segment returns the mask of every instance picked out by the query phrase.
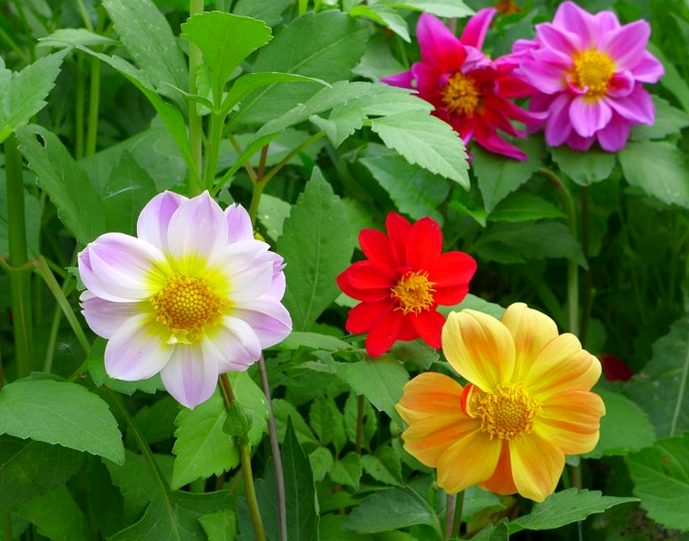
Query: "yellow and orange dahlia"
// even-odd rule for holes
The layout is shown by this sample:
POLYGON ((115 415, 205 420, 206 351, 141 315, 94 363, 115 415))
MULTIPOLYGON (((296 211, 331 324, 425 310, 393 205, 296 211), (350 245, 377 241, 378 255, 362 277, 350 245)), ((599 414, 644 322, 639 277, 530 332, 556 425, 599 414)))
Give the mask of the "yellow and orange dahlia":
POLYGON ((469 382, 464 387, 450 377, 435 373, 423 373, 409 382, 396 409, 409 426, 402 435, 406 450, 424 464, 437 469, 438 485, 449 493, 456 493, 476 484, 485 489, 501 494, 517 494, 541 502, 554 491, 564 467, 566 454, 586 453, 594 449, 599 437, 600 418, 606 413, 602 399, 590 390, 602 374, 599 360, 584 349, 573 334, 558 334, 555 322, 547 316, 518 302, 508 307, 500 321, 486 314, 471 310, 451 313, 442 331, 442 345, 445 356, 456 372, 469 382))

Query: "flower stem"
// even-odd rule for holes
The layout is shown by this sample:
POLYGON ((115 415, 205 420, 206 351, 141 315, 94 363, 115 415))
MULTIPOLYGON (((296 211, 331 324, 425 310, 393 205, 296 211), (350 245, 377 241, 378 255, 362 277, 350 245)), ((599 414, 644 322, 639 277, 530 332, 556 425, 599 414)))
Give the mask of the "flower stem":
POLYGON ((454 520, 454 514, 456 503, 456 494, 446 494, 446 521, 445 540, 449 540, 452 536, 454 520))
MULTIPOLYGON (((203 188, 198 184, 202 169, 202 155, 203 133, 202 120, 197 111, 197 105, 195 101, 190 101, 188 110, 189 124, 189 145, 194 171, 189 172, 188 196, 192 197, 201 193, 203 188)), ((202 63, 202 55, 200 49, 193 43, 189 43, 189 92, 194 96, 197 92, 196 78, 198 69, 202 63)), ((190 0, 190 4, 189 13, 191 17, 204 11, 204 0, 190 0)))
POLYGON ((76 58, 77 62, 76 69, 76 75, 77 79, 76 84, 75 113, 75 145, 74 156, 76 160, 80 160, 83 156, 84 152, 84 121, 85 99, 85 91, 84 62, 84 53, 81 51, 76 51, 76 58))
MULTIPOLYGON (((257 541, 266 541, 265 533, 258 504, 252 472, 250 449, 248 438, 238 438, 237 442, 239 446, 242 475, 245 487, 245 493, 255 535, 257 541)), ((228 412, 231 410, 232 403, 235 399, 227 374, 223 373, 219 377, 221 389, 228 412)))
POLYGON ((355 446, 355 451, 357 454, 361 454, 363 435, 363 430, 364 408, 365 404, 363 395, 358 395, 357 400, 357 421, 356 425, 355 446))
POLYGON ((28 376, 32 370, 33 354, 33 349, 31 297, 31 267, 26 265, 28 258, 25 215, 22 158, 18 148, 18 140, 13 132, 4 142, 9 238, 9 270, 11 293, 11 301, 15 342, 15 353, 18 377, 20 378, 28 376))
POLYGON ((12 525, 11 514, 9 510, 3 511, 3 529, 5 541, 12 541, 13 537, 12 532, 12 525))
POLYGON ((464 491, 457 493, 456 496, 454 514, 452 532, 452 538, 459 538, 460 534, 460 530, 462 522, 463 509, 464 495, 464 491))
POLYGON ((88 123, 86 141, 86 148, 85 155, 90 156, 94 155, 96 151, 97 136, 98 130, 98 121, 100 94, 100 85, 101 63, 98 58, 94 57, 91 60, 91 74, 90 83, 89 106, 88 123))

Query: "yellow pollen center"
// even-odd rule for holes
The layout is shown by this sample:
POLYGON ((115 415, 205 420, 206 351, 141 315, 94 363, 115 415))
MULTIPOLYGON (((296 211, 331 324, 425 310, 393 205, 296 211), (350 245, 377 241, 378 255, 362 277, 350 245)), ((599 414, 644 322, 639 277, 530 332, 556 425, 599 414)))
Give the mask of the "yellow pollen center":
POLYGON ((171 335, 168 343, 193 343, 198 339, 205 329, 218 323, 223 311, 228 306, 228 301, 215 294, 203 278, 197 278, 180 275, 174 275, 169 278, 164 288, 149 300, 153 306, 158 320, 169 328, 171 335))
POLYGON ((440 91, 442 97, 442 101, 447 107, 450 112, 459 115, 472 115, 477 108, 481 97, 480 91, 476 81, 470 76, 457 72, 450 77, 447 83, 440 91))
POLYGON ((428 273, 421 271, 409 271, 403 275, 397 284, 391 289, 391 293, 398 303, 396 310, 402 310, 405 316, 410 312, 417 314, 429 309, 433 306, 434 300, 433 294, 436 290, 432 287, 436 284, 428 280, 428 273))
POLYGON ((504 439, 508 441, 529 433, 533 430, 535 419, 541 409, 539 403, 529 395, 528 391, 520 384, 500 384, 493 392, 485 393, 475 388, 471 394, 466 410, 471 417, 477 417, 481 419, 481 428, 489 433, 491 439, 496 438, 504 439))
POLYGON ((609 82, 615 71, 615 66, 613 61, 610 56, 595 49, 587 49, 589 50, 573 55, 574 67, 571 73, 571 84, 580 90, 587 88, 585 98, 590 101, 595 101, 606 95, 609 89, 609 82))

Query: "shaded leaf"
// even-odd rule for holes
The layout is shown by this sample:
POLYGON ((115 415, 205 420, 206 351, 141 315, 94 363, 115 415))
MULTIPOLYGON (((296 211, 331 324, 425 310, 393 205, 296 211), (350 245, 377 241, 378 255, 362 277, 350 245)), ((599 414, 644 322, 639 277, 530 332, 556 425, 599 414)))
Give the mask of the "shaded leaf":
POLYGON ((582 186, 588 186, 594 183, 604 181, 610 177, 615 163, 615 154, 607 152, 599 148, 595 147, 585 152, 574 150, 563 144, 562 146, 551 149, 553 160, 558 164, 559 168, 567 174, 573 181, 582 186))
POLYGON ((38 533, 47 537, 52 541, 89 541, 92 537, 89 525, 85 515, 77 504, 65 485, 63 485, 51 491, 41 495, 20 506, 17 511, 19 515, 37 526, 38 533))
POLYGON ((538 196, 527 193, 517 192, 508 196, 497 204, 487 217, 488 221, 516 222, 534 220, 538 220, 548 218, 565 218, 566 214, 559 209, 549 201, 538 196))
POLYGON ((400 486, 403 484, 402 477, 401 464, 399 459, 394 450, 388 446, 382 446, 377 448, 373 454, 361 456, 361 463, 365 472, 378 481, 385 484, 395 486, 400 486))
POLYGON ((356 452, 350 452, 342 458, 334 462, 330 470, 329 475, 333 482, 353 487, 355 490, 359 488, 359 484, 362 473, 361 457, 356 452))

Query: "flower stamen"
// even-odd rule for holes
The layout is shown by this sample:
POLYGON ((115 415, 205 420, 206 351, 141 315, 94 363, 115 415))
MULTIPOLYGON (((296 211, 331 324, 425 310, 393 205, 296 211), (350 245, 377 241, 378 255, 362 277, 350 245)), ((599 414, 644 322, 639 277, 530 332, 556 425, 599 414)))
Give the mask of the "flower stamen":
POLYGON ((168 344, 196 342, 206 328, 211 327, 218 323, 229 302, 214 293, 207 283, 205 279, 176 274, 169 277, 167 284, 161 291, 149 299, 155 311, 158 321, 167 326, 171 334, 168 344))
POLYGON ((411 312, 418 314, 433 307, 434 301, 433 293, 435 293, 434 287, 435 283, 428 280, 428 273, 424 271, 409 271, 402 276, 396 286, 391 289, 391 294, 397 301, 398 305, 394 310, 402 310, 404 316, 411 312))
POLYGON ((476 80, 472 77, 456 71, 448 80, 446 85, 440 89, 442 101, 450 112, 454 114, 471 116, 477 108, 479 104, 481 96, 480 90, 476 80))
POLYGON ((585 99, 588 101, 596 101, 607 94, 610 85, 610 81, 615 71, 615 66, 614 62, 608 54, 599 51, 595 49, 590 49, 573 55, 574 67, 571 73, 570 83, 579 90, 585 90, 585 99))

